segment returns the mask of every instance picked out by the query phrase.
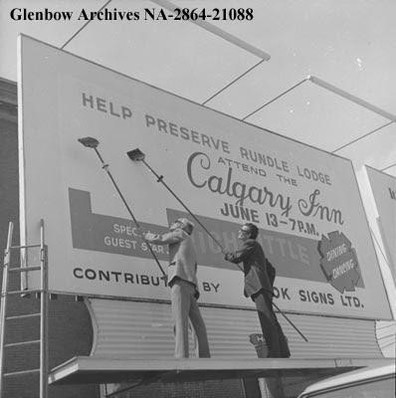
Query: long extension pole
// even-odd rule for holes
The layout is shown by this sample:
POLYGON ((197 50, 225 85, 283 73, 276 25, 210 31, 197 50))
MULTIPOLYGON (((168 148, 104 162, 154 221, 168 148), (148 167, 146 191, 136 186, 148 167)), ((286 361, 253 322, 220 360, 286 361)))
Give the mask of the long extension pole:
MULTIPOLYGON (((93 149, 97 155, 102 165, 102 167, 106 172, 112 183, 119 196, 126 208, 129 214, 137 227, 140 228, 140 225, 133 213, 125 198, 122 193, 109 169, 109 165, 105 163, 103 158, 97 148, 99 142, 95 139, 91 137, 86 137, 77 140, 85 146, 93 149)), ((151 254, 162 273, 164 278, 167 278, 166 274, 161 265, 150 244, 146 242, 147 245, 151 254)))
MULTIPOLYGON (((163 176, 158 174, 145 160, 145 155, 140 149, 136 149, 128 152, 127 154, 131 160, 136 161, 141 161, 150 171, 157 178, 157 182, 162 183, 165 187, 177 200, 187 211, 194 219, 205 231, 213 240, 220 248, 223 254, 225 254, 225 250, 221 243, 216 239, 213 235, 190 210, 171 188, 167 185, 165 181, 163 176)), ((292 321, 288 318, 276 304, 272 300, 272 304, 277 310, 289 323, 300 335, 307 343, 308 340, 292 321)), ((239 265, 235 264, 239 269, 243 271, 243 270, 239 265)), ((270 292, 272 296, 274 292, 270 292)))
MULTIPOLYGON (((308 339, 306 337, 291 320, 286 315, 274 302, 272 299, 271 302, 272 304, 275 308, 288 322, 307 343, 308 341, 308 339)), ((273 298, 274 294, 273 291, 265 289, 262 289, 272 296, 273 298)), ((243 271, 242 267, 241 267, 237 264, 233 263, 242 271, 243 271)))
MULTIPOLYGON (((298 333, 307 343, 308 341, 308 340, 305 336, 297 327, 284 313, 272 300, 272 304, 275 308, 289 323, 298 333)), ((267 291, 272 294, 273 296, 273 292, 267 291)))

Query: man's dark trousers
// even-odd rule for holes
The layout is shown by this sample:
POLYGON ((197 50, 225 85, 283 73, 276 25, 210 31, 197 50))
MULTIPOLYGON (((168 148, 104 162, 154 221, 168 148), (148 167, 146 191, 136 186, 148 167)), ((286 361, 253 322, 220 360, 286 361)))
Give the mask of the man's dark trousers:
POLYGON ((272 308, 272 299, 269 292, 266 292, 263 288, 251 296, 252 299, 255 303, 263 335, 266 341, 269 350, 268 355, 269 358, 286 358, 290 357, 290 353, 287 342, 280 325, 272 308))

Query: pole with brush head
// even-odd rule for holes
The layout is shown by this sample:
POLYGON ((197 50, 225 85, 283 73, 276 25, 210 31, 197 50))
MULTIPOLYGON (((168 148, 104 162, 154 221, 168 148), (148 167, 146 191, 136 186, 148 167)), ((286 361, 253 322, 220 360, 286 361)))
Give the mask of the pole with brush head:
POLYGON ((205 231, 218 246, 223 254, 226 252, 223 246, 192 212, 190 210, 184 203, 176 194, 166 183, 163 176, 158 174, 145 160, 145 155, 139 148, 127 152, 128 157, 133 161, 141 161, 156 177, 158 182, 162 183, 165 187, 176 199, 184 208, 205 231))
MULTIPOLYGON (((88 148, 94 149, 94 150, 98 157, 102 165, 102 169, 105 170, 113 185, 123 203, 136 226, 140 229, 140 225, 133 213, 125 198, 122 193, 109 169, 109 165, 105 163, 103 158, 98 150, 99 141, 92 137, 84 137, 77 140, 84 146, 88 148)), ((167 276, 161 265, 150 244, 146 241, 148 247, 151 254, 162 273, 163 274, 163 278, 167 278, 167 276)))

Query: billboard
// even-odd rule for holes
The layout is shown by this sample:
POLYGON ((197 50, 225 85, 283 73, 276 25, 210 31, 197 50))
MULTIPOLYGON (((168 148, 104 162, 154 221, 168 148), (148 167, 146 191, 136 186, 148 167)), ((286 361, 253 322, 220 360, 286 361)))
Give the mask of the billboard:
POLYGON ((390 267, 394 278, 396 281, 396 251, 395 247, 396 239, 396 177, 385 173, 370 167, 366 166, 366 169, 379 217, 380 229, 383 241, 385 243, 390 263, 390 267))
MULTIPOLYGON (((229 250, 236 249, 238 225, 248 221, 256 223, 260 230, 259 239, 268 257, 277 269, 275 299, 279 308, 291 312, 364 318, 390 318, 390 311, 351 162, 228 116, 108 69, 23 35, 20 39, 20 137, 21 225, 22 243, 34 243, 39 240, 39 219, 44 218, 49 252, 49 282, 51 290, 73 294, 160 300, 169 299, 169 291, 145 243, 136 236, 136 228, 94 151, 81 145, 77 139, 91 135, 100 142, 98 149, 143 229, 161 233, 166 230, 170 222, 180 215, 188 216, 185 210, 141 162, 134 162, 125 154, 136 147, 145 153, 147 162, 182 199, 213 235, 229 250)), ((235 265, 226 262, 213 240, 197 225, 193 235, 198 254, 201 302, 208 305, 243 308, 252 307, 253 302, 243 297, 243 275, 235 265)), ((167 247, 152 246, 164 268, 167 267, 167 247)), ((30 288, 38 284, 38 275, 31 275, 28 281, 30 288)))

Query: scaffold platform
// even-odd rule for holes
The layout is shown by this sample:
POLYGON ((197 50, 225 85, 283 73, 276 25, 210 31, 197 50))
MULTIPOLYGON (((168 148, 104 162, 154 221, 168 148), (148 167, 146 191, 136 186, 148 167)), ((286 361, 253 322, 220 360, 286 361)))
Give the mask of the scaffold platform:
POLYGON ((333 376, 367 366, 390 364, 394 359, 353 358, 317 359, 277 359, 269 358, 245 360, 235 359, 220 360, 216 359, 142 359, 78 356, 71 359, 53 369, 49 376, 49 383, 55 385, 95 383, 99 384, 129 382, 142 382, 146 384, 153 382, 179 382, 244 378, 252 378, 279 377, 283 378, 294 377, 309 377, 313 379, 333 376))

